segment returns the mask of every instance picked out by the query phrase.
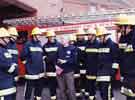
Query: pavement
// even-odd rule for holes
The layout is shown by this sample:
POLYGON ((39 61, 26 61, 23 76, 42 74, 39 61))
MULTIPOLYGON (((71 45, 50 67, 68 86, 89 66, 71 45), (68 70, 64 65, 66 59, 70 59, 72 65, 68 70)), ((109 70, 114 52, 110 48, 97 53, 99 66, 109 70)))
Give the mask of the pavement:
MULTIPOLYGON (((17 89, 17 100, 24 100, 24 85, 22 86, 18 86, 17 89)), ((120 94, 120 90, 118 89, 116 90, 115 88, 114 92, 115 100, 126 100, 125 96, 124 96, 120 94)), ((48 89, 46 88, 45 88, 42 94, 42 100, 50 100, 49 97, 50 99, 50 94, 48 89)), ((96 96, 97 96, 97 100, 103 100, 101 99, 99 94, 100 94, 98 90, 96 96)), ((59 91, 57 91, 58 93, 59 95, 59 91)), ((30 99, 33 100, 33 98, 30 99)), ((32 97, 33 97, 33 96, 32 95, 32 97)), ((58 98, 58 100, 59 100, 59 99, 58 98)))

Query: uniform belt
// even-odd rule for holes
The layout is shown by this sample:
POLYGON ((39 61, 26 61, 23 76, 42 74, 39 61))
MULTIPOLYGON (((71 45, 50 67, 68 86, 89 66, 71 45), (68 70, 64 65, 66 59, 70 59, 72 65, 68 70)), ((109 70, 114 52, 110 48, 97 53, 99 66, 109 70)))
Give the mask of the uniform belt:
POLYGON ((45 76, 45 73, 39 73, 41 74, 33 75, 25 75, 25 79, 31 79, 32 80, 39 79, 45 76))
POLYGON ((11 87, 13 88, 4 89, 0 90, 0 96, 4 96, 9 95, 16 93, 16 87, 11 87))
POLYGON ((96 82, 97 81, 101 82, 99 81, 103 82, 105 82, 103 81, 107 82, 111 81, 111 76, 97 76, 96 82))
POLYGON ((54 72, 48 72, 47 71, 46 76, 55 77, 56 77, 56 73, 54 72))

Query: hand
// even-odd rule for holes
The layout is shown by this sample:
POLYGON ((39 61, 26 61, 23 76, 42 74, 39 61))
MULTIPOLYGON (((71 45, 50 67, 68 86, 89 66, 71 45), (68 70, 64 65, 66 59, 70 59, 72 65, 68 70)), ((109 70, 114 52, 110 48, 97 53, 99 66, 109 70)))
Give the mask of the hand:
POLYGON ((67 61, 66 60, 58 59, 58 62, 62 64, 66 63, 67 61))

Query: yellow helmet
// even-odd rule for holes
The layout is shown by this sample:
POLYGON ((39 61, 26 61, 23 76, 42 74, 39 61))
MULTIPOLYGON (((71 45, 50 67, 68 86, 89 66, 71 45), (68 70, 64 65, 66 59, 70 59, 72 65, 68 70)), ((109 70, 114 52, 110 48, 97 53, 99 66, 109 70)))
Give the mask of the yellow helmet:
POLYGON ((35 27, 32 31, 31 35, 42 35, 42 34, 41 30, 37 27, 35 27))
POLYGON ((86 33, 83 28, 79 28, 77 31, 76 35, 86 35, 86 33))
POLYGON ((76 36, 73 34, 69 36, 69 40, 72 41, 76 41, 76 36))
POLYGON ((52 37, 56 36, 55 32, 53 31, 55 30, 51 30, 46 33, 46 37, 52 37))
POLYGON ((96 28, 96 36, 98 36, 107 35, 111 33, 107 33, 107 31, 105 27, 99 26, 97 27, 96 28))
POLYGON ((135 15, 130 15, 129 18, 129 24, 131 25, 135 25, 135 15))
POLYGON ((10 35, 7 30, 3 27, 1 27, 0 30, 0 38, 5 37, 10 37, 10 35))
POLYGON ((9 26, 8 31, 11 36, 18 36, 18 33, 15 27, 10 27, 9 26))
POLYGON ((93 28, 89 28, 87 32, 87 33, 92 35, 96 35, 96 30, 93 28))
POLYGON ((119 25, 135 25, 135 16, 133 15, 129 15, 131 16, 126 15, 122 14, 124 15, 120 15, 116 18, 117 22, 114 24, 119 25))

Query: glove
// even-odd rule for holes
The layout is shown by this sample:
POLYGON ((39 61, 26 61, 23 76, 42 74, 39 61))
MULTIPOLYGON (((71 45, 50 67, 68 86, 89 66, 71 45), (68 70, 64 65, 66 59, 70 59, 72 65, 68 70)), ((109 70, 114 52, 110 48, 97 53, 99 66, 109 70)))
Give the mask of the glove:
POLYGON ((67 62, 66 60, 58 59, 58 63, 63 64, 67 62))

